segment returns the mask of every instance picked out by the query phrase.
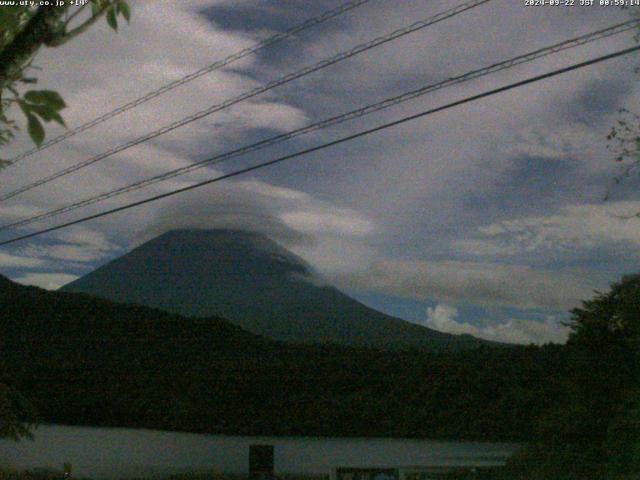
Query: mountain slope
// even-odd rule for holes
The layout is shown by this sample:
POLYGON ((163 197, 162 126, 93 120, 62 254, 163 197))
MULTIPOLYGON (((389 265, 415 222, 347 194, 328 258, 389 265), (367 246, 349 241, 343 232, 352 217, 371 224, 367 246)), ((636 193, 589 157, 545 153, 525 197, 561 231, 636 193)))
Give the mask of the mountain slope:
POLYGON ((294 342, 328 342, 358 346, 393 347, 464 348, 478 345, 482 342, 469 336, 456 336, 445 334, 389 316, 365 306, 331 286, 323 285, 304 261, 260 234, 225 230, 175 230, 160 236, 64 287, 62 291, 87 293, 121 302, 145 305, 188 316, 201 317, 216 315, 223 317, 249 331, 279 340, 294 342))

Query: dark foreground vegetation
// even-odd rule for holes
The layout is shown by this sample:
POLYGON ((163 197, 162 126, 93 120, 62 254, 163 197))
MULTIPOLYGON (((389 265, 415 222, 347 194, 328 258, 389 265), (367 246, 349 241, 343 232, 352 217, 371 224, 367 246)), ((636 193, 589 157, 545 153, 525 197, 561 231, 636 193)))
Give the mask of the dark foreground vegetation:
POLYGON ((63 424, 140 427, 213 433, 292 435, 429 437, 487 440, 521 440, 530 438, 534 419, 561 399, 562 353, 560 347, 498 349, 484 348, 454 355, 435 354, 423 351, 392 352, 331 346, 289 345, 260 338, 217 318, 199 319, 184 318, 143 307, 121 305, 79 294, 48 292, 35 288, 12 285, 4 289, 0 302, 2 311, 0 343, 7 376, 38 413, 40 421, 63 424))
POLYGON ((0 343, 4 383, 20 393, 41 422, 81 425, 141 427, 198 432, 240 434, 426 437, 430 438, 525 441, 530 446, 509 464, 507 479, 577 479, 630 478, 640 470, 640 277, 630 277, 573 312, 573 333, 567 346, 495 348, 485 347, 458 353, 432 353, 424 351, 392 352, 331 346, 291 346, 254 336, 220 319, 189 319, 142 307, 121 305, 83 295, 45 291, 4 281, 0 287, 0 343))
POLYGON ((573 331, 563 351, 564 373, 561 380, 562 390, 561 400, 544 412, 534 423, 534 433, 530 446, 511 462, 508 479, 571 479, 624 479, 637 480, 640 476, 640 275, 627 277, 613 286, 609 292, 597 294, 593 299, 583 302, 583 306, 572 311, 571 327, 573 331))

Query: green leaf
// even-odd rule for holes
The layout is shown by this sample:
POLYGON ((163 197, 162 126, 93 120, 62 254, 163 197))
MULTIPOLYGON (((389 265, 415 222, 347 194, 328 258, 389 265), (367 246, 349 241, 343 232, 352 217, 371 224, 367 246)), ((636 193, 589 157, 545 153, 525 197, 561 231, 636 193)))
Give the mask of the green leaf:
POLYGON ((107 11, 106 17, 107 21, 107 22, 110 27, 116 31, 118 27, 117 22, 117 12, 114 6, 107 11))
POLYGON ((66 124, 64 121, 64 120, 60 114, 56 112, 53 112, 52 115, 52 121, 53 121, 66 128, 66 124))
POLYGON ((45 133, 42 125, 36 116, 31 114, 27 114, 28 126, 28 132, 31 138, 38 148, 42 143, 45 137, 45 133))
POLYGON ((26 116, 30 115, 31 107, 31 105, 30 105, 25 102, 21 100, 18 100, 17 102, 20 108, 26 116))
POLYGON ((36 104, 47 105, 56 111, 65 108, 66 104, 62 98, 57 92, 49 90, 31 90, 24 94, 24 99, 32 103, 36 104))
POLYGON ((91 3, 92 16, 95 16, 99 14, 101 10, 101 6, 98 1, 94 0, 92 0, 91 3))
POLYGON ((50 122, 53 118, 53 114, 57 112, 48 106, 42 105, 38 105, 32 104, 28 106, 29 110, 31 114, 35 114, 42 118, 46 122, 50 122))
POLYGON ((44 103, 44 99, 39 91, 32 91, 25 92, 24 99, 31 103, 34 103, 39 104, 44 103))
POLYGON ((130 7, 126 1, 122 0, 118 2, 118 8, 120 12, 127 22, 128 23, 130 22, 131 12, 130 7))
POLYGON ((18 100, 18 105, 27 117, 36 115, 46 122, 54 121, 64 127, 67 127, 62 117, 54 107, 48 104, 40 104, 28 103, 22 100, 18 100))

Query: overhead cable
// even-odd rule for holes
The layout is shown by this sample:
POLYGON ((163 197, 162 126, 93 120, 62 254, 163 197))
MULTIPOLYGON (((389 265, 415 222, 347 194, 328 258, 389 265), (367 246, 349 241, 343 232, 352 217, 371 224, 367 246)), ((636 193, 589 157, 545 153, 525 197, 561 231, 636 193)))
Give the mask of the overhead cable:
POLYGON ((640 20, 631 20, 602 29, 524 54, 432 84, 427 85, 333 117, 226 152, 195 163, 144 179, 125 186, 30 217, 0 226, 0 231, 25 226, 34 222, 50 218, 152 185, 211 165, 218 164, 243 155, 283 142, 287 140, 379 111, 438 90, 501 71, 553 54, 635 29, 640 24, 640 20))
POLYGON ((0 194, 0 201, 5 201, 18 195, 80 170, 128 149, 148 141, 217 112, 224 110, 234 105, 292 81, 387 43, 467 11, 492 0, 472 0, 410 25, 370 41, 284 76, 263 86, 254 88, 235 97, 188 116, 138 138, 112 148, 104 152, 31 183, 4 194, 0 194))
POLYGON ((372 0, 354 0, 346 2, 335 8, 324 12, 318 16, 309 19, 285 31, 271 36, 249 47, 243 49, 187 75, 186 75, 121 106, 74 128, 66 131, 62 134, 43 143, 39 147, 35 147, 7 160, 8 164, 11 165, 91 128, 102 123, 178 87, 239 60, 263 49, 274 45, 302 31, 322 23, 367 3, 372 0))
POLYGON ((640 46, 635 46, 575 64, 513 83, 456 101, 390 122, 313 147, 280 157, 184 187, 147 198, 51 227, 0 242, 0 246, 9 244, 55 231, 95 219, 103 217, 192 190, 280 163, 340 144, 414 120, 507 91, 547 79, 553 77, 638 51, 640 46))

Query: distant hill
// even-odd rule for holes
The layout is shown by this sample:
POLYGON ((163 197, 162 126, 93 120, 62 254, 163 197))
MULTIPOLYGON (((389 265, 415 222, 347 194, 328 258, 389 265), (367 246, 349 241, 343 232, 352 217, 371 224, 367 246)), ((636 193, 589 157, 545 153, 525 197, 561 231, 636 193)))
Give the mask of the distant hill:
POLYGON ((532 423, 541 410, 562 400, 557 381, 564 375, 561 348, 514 347, 509 349, 484 347, 447 354, 420 350, 395 352, 330 345, 290 345, 253 335, 219 318, 187 318, 146 307, 120 304, 83 294, 56 292, 18 285, 0 276, 0 381, 14 386, 38 410, 40 422, 79 425, 114 426, 234 434, 420 437, 489 440, 527 439, 532 435, 532 423))
POLYGON ((116 301, 149 306, 187 316, 204 317, 215 315, 225 318, 249 331, 275 339, 292 342, 337 343, 345 345, 402 348, 454 349, 474 347, 487 342, 465 335, 456 336, 439 332, 389 316, 364 305, 322 281, 302 259, 260 234, 226 230, 175 230, 155 238, 62 288, 63 291, 87 293, 116 301))

